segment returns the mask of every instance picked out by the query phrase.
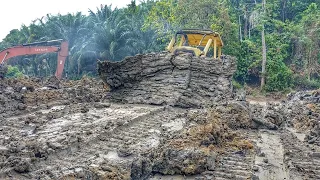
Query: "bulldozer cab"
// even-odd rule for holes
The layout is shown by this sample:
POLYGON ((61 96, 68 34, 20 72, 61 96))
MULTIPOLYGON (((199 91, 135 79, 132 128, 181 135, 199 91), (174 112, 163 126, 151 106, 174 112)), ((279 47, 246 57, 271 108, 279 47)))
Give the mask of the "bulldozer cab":
POLYGON ((178 31, 175 35, 171 40, 167 48, 168 51, 174 54, 185 53, 183 52, 191 53, 195 56, 207 56, 208 54, 209 49, 212 48, 213 52, 213 58, 220 58, 222 51, 223 42, 219 34, 211 30, 188 29, 183 29, 185 30, 178 31))

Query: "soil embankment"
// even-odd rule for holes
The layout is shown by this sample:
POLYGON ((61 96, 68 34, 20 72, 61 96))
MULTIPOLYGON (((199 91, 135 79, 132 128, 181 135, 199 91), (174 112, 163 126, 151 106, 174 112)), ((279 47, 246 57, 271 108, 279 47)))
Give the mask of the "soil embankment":
POLYGON ((253 103, 234 94, 230 86, 232 77, 226 69, 235 67, 231 64, 232 58, 225 57, 225 62, 212 61, 208 62, 204 59, 193 59, 187 55, 173 58, 166 55, 149 54, 132 57, 124 61, 122 65, 104 63, 101 67, 108 66, 101 72, 105 82, 109 83, 109 88, 99 79, 84 78, 78 81, 50 81, 52 85, 48 86, 48 82, 33 78, 27 79, 5 79, 0 82, 0 179, 155 179, 173 178, 192 179, 320 179, 319 117, 320 111, 318 91, 290 93, 287 99, 280 102, 264 101, 253 103), (166 63, 159 56, 169 58, 166 63), (153 61, 149 56, 160 58, 153 61), (140 66, 132 65, 139 62, 140 66))

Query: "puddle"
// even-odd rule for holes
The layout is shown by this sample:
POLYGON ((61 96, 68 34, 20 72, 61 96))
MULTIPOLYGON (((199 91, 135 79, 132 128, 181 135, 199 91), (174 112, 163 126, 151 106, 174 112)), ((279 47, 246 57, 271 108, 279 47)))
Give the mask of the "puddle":
POLYGON ((168 123, 165 123, 161 126, 164 127, 169 131, 169 132, 182 130, 184 126, 186 120, 183 118, 179 118, 181 119, 175 119, 175 120, 168 123))
POLYGON ((284 179, 289 179, 288 173, 285 166, 283 156, 284 158, 284 152, 280 137, 279 135, 273 132, 265 131, 264 132, 260 132, 261 138, 262 139, 257 142, 257 146, 261 148, 261 152, 265 153, 265 157, 261 157, 257 155, 256 154, 255 161, 255 165, 259 166, 259 170, 256 174, 259 178, 259 180, 284 179), (265 162, 265 159, 267 159, 267 162, 265 162))
POLYGON ((297 131, 292 128, 288 128, 287 126, 287 129, 295 135, 300 141, 304 142, 305 137, 306 135, 305 134, 296 132, 297 131))
POLYGON ((40 110, 40 112, 43 112, 41 113, 46 114, 53 111, 54 112, 60 111, 64 109, 66 106, 64 105, 60 105, 62 106, 54 106, 49 109, 44 110, 40 110))

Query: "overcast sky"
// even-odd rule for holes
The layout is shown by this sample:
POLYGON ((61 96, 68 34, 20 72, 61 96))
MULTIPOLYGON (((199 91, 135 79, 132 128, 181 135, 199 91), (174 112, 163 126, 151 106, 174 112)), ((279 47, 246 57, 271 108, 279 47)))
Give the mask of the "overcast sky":
POLYGON ((74 13, 78 11, 88 14, 88 9, 96 10, 96 8, 102 4, 112 5, 112 7, 116 7, 120 8, 125 6, 131 2, 131 0, 5 0, 1 3, 0 18, 0 41, 13 29, 19 29, 22 24, 28 25, 34 20, 43 16, 47 14, 55 14, 62 13, 60 14, 74 13))

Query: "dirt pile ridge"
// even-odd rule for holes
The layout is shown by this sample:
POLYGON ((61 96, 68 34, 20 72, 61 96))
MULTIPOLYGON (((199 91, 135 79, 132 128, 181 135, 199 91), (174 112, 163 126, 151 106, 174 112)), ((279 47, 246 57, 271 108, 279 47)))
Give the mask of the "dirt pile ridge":
POLYGON ((45 79, 44 81, 38 78, 5 79, 0 81, 0 118, 8 117, 25 113, 35 110, 43 108, 50 108, 54 105, 58 105, 82 102, 96 102, 101 101, 104 97, 107 89, 103 88, 103 83, 101 80, 91 79, 85 77, 78 81, 74 81, 64 80, 65 81, 50 83, 49 81, 50 86, 47 86, 48 83, 45 79), (32 106, 32 108, 27 108, 28 106, 32 106), (56 87, 52 88, 53 84, 56 87))
POLYGON ((255 104, 246 101, 245 96, 239 94, 234 96, 231 85, 232 74, 235 70, 234 58, 224 55, 221 61, 205 58, 197 58, 184 54, 175 57, 165 53, 155 54, 151 53, 127 58, 120 62, 101 62, 99 66, 103 80, 85 77, 77 81, 64 80, 60 81, 53 79, 47 81, 34 78, 14 79, 7 79, 0 81, 0 153, 0 179, 150 179, 155 180, 165 176, 169 178, 180 177, 188 179, 267 179, 268 175, 279 177, 273 173, 289 173, 284 177, 306 177, 310 179, 319 179, 320 175, 319 167, 320 157, 319 135, 320 93, 316 91, 291 93, 286 101, 255 104))
POLYGON ((252 148, 251 142, 243 139, 240 134, 233 132, 234 130, 251 127, 251 123, 248 108, 234 102, 212 106, 210 110, 202 109, 182 109, 166 106, 160 106, 110 103, 102 97, 108 92, 102 89, 104 83, 84 77, 81 81, 62 81, 60 89, 45 87, 45 83, 40 82, 32 84, 26 88, 27 84, 22 84, 17 88, 13 85, 18 83, 7 83, 5 88, 14 89, 13 93, 19 94, 25 97, 20 102, 26 106, 25 111, 13 110, 20 113, 0 120, 1 130, 0 146, 1 154, 0 178, 6 178, 13 177, 19 179, 50 179, 73 178, 80 179, 84 177, 91 177, 88 179, 137 179, 146 178, 155 173, 170 174, 196 175, 208 170, 212 172, 215 169, 219 153, 228 152, 231 148, 240 151, 245 151, 252 148), (229 118, 233 119, 232 123, 228 122, 229 118))
POLYGON ((247 113, 241 114, 238 104, 234 101, 223 105, 217 105, 214 107, 207 109, 197 109, 189 110, 185 117, 183 129, 175 132, 161 142, 160 146, 148 153, 141 154, 141 156, 133 162, 131 169, 131 179, 143 179, 151 174, 176 175, 176 174, 188 176, 193 175, 200 175, 200 177, 204 178, 203 173, 213 173, 217 168, 218 157, 224 154, 237 151, 246 155, 252 154, 254 146, 250 140, 235 131, 245 128, 249 128, 251 125, 248 110, 247 113), (229 127, 230 123, 230 112, 234 112, 235 117, 245 116, 248 122, 235 119, 232 122, 233 126, 229 127))
POLYGON ((110 95, 113 100, 129 103, 138 103, 160 105, 167 105, 185 107, 202 107, 213 102, 225 101, 232 97, 232 76, 236 69, 236 59, 229 56, 222 56, 221 60, 204 57, 195 57, 188 54, 183 54, 176 56, 165 52, 161 53, 154 53, 134 56, 125 58, 123 61, 117 62, 102 61, 98 63, 98 71, 101 78, 110 86, 111 90, 110 95))
POLYGON ((289 94, 288 96, 287 109, 285 113, 287 117, 288 125, 293 128, 298 132, 302 132, 306 134, 305 140, 311 144, 316 144, 320 146, 320 103, 319 105, 320 99, 320 93, 319 89, 314 91, 303 91, 289 94))

